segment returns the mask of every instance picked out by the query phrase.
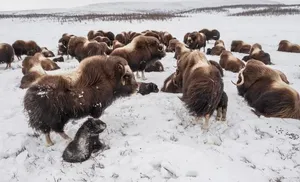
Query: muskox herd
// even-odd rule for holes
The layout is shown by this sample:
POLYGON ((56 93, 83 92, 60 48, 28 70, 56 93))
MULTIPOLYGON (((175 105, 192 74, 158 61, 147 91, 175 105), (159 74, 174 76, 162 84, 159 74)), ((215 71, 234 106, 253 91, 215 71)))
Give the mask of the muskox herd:
MULTIPOLYGON (((17 40, 11 45, 4 43, 0 45, 0 61, 7 63, 7 68, 11 66, 15 56, 20 60, 22 55, 27 55, 22 62, 22 72, 24 76, 21 80, 20 88, 27 89, 24 98, 24 106, 29 118, 29 125, 36 130, 41 132, 45 135, 46 145, 50 146, 54 144, 50 136, 51 131, 58 133, 63 139, 71 139, 64 131, 64 126, 72 119, 77 119, 89 116, 90 117, 78 132, 74 140, 78 140, 82 137, 90 144, 88 152, 83 156, 78 156, 76 152, 72 154, 72 150, 82 150, 79 142, 74 141, 66 149, 63 155, 66 161, 85 161, 92 152, 102 149, 104 145, 92 136, 98 136, 106 127, 105 123, 98 119, 102 114, 116 99, 138 93, 142 95, 160 92, 155 83, 136 82, 136 78, 146 79, 145 72, 161 72, 165 70, 161 61, 168 53, 173 54, 176 61, 176 71, 166 78, 160 91, 168 93, 182 93, 180 99, 184 104, 191 115, 195 116, 197 122, 204 118, 203 130, 209 129, 209 122, 216 110, 216 120, 226 121, 228 102, 228 97, 224 89, 223 70, 230 71, 238 74, 238 80, 235 84, 239 95, 243 97, 253 109, 254 113, 259 116, 300 119, 300 100, 298 92, 291 87, 285 74, 278 70, 266 66, 272 64, 270 56, 258 43, 251 45, 241 40, 232 40, 230 51, 226 49, 224 41, 220 39, 220 31, 204 29, 186 33, 181 41, 168 32, 164 31, 147 30, 142 32, 122 32, 116 35, 111 31, 94 30, 88 31, 87 37, 64 33, 58 41, 57 57, 45 47, 41 47, 34 41, 17 40), (48 71, 60 69, 57 62, 64 62, 63 56, 75 58, 80 63, 74 71, 62 74, 47 74, 48 71), (219 56, 219 62, 207 59, 206 54, 219 56), (208 40, 215 40, 214 46, 205 51, 208 40), (232 52, 248 54, 241 59, 234 56, 232 52)), ((299 52, 299 45, 293 44, 286 40, 279 42, 278 51, 299 52)))

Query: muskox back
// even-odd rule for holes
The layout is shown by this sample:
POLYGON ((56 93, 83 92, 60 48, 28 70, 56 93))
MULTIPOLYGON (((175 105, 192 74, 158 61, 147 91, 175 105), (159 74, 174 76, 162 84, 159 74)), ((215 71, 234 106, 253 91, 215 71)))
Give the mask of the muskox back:
POLYGON ((14 57, 15 53, 13 48, 10 44, 4 43, 0 43, 0 63, 4 62, 5 63, 7 64, 6 68, 11 67, 11 63, 14 61, 14 57))

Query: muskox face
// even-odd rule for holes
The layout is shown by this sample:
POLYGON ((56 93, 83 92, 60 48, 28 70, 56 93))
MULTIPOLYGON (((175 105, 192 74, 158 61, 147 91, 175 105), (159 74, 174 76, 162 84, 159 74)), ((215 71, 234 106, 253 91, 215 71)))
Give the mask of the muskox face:
POLYGON ((96 135, 103 132, 106 129, 107 125, 101 120, 100 119, 88 118, 88 121, 87 119, 86 124, 89 129, 90 133, 96 135))
POLYGON ((159 43, 158 39, 154 38, 151 38, 149 42, 149 46, 152 56, 160 59, 164 57, 165 55, 166 57, 166 53, 164 49, 164 45, 159 43))
POLYGON ((37 80, 40 75, 36 74, 38 73, 33 72, 31 73, 29 73, 23 76, 21 80, 21 84, 20 84, 19 88, 24 89, 25 89, 31 86, 31 84, 37 80))

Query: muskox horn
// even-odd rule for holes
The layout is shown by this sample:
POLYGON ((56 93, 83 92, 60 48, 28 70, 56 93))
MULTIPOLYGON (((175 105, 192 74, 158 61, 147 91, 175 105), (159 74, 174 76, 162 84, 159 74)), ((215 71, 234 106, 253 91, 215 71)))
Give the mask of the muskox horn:
POLYGON ((244 77, 242 72, 243 72, 245 68, 241 69, 241 70, 238 75, 242 74, 241 75, 241 79, 242 79, 240 83, 235 83, 231 80, 232 83, 237 86, 242 86, 240 85, 244 84, 244 77))

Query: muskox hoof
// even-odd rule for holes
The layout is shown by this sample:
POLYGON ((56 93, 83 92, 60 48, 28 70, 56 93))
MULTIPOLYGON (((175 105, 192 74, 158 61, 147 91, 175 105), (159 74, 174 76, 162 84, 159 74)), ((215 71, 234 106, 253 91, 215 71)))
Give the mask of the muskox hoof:
POLYGON ((46 142, 45 146, 48 147, 50 147, 54 145, 55 144, 51 141, 52 142, 46 142))
MULTIPOLYGON (((220 117, 216 117, 217 122, 218 121, 221 121, 221 115, 220 117)), ((222 117, 222 119, 223 119, 223 118, 222 117)))
POLYGON ((136 73, 136 78, 141 78, 138 71, 136 73))
POLYGON ((226 121, 226 118, 221 118, 221 121, 226 121))

